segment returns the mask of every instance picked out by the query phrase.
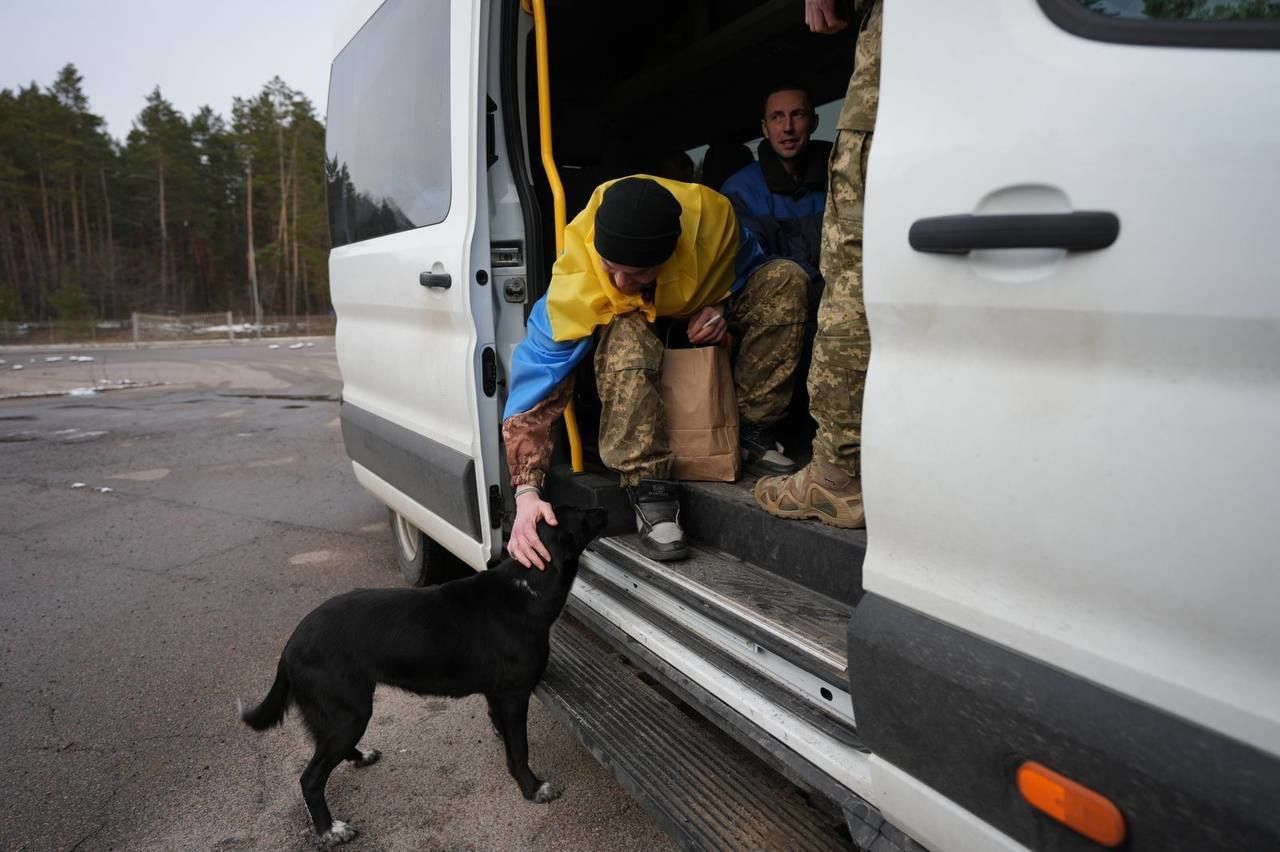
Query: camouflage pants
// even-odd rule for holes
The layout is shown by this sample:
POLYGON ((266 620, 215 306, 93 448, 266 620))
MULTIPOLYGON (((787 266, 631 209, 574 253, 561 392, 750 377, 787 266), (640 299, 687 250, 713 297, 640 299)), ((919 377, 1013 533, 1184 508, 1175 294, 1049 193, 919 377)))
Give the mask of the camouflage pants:
POLYGON ((827 285, 818 311, 818 329, 808 381, 810 412, 818 424, 813 451, 851 475, 859 475, 863 394, 871 344, 862 289, 863 219, 866 167, 872 136, 870 132, 840 130, 831 155, 827 200, 823 220, 820 267, 827 285))
MULTIPOLYGON (((617 318, 600 333, 595 359, 597 386, 602 406, 598 450, 605 465, 618 472, 624 485, 634 484, 643 478, 668 479, 671 471, 672 457, 665 428, 660 376, 664 344, 641 313, 633 313, 617 318)), ((735 384, 740 420, 746 423, 772 423, 782 416, 790 400, 806 312, 808 279, 802 268, 789 260, 774 260, 757 269, 749 278, 742 292, 729 302, 728 319, 739 327, 741 340, 735 366, 735 384)))

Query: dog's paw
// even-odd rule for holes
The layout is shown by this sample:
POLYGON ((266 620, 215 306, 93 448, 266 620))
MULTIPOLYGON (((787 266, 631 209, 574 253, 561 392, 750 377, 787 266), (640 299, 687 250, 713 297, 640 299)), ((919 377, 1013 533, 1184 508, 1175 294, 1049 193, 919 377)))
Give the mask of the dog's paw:
POLYGON ((544 781, 537 790, 533 799, 534 803, 545 803, 550 802, 560 797, 563 791, 561 787, 549 781, 544 781))
POLYGON ((358 768, 362 768, 367 767, 377 762, 381 758, 381 753, 378 749, 357 749, 360 754, 359 759, 351 761, 352 765, 358 768))
POLYGON ((329 830, 317 838, 318 843, 321 848, 327 849, 340 844, 345 843, 353 839, 358 835, 358 831, 350 825, 340 820, 334 820, 329 830))

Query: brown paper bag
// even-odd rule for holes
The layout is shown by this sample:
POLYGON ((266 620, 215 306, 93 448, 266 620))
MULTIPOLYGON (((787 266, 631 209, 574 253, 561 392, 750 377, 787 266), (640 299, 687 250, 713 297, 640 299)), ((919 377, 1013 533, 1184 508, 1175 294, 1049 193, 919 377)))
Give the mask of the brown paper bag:
POLYGON ((674 458, 673 478, 683 480, 734 482, 740 470, 739 427, 736 399, 728 349, 722 345, 686 349, 666 349, 660 379, 668 435, 674 458))

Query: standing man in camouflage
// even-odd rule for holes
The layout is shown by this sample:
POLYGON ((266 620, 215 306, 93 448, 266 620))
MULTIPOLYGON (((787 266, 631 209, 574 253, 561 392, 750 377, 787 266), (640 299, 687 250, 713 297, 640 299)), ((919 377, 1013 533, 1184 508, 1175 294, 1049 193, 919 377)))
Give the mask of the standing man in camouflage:
POLYGON ((539 519, 556 524, 552 507, 539 493, 551 457, 553 427, 573 393, 573 371, 596 339, 595 372, 602 407, 598 447, 603 464, 617 472, 635 510, 641 550, 655 560, 672 560, 687 557, 688 550, 679 520, 678 489, 670 479, 672 463, 659 380, 667 325, 678 322, 694 345, 720 343, 731 321, 740 328, 735 377, 742 448, 752 468, 786 474, 796 468, 778 449, 770 431, 790 400, 805 314, 805 272, 791 260, 767 260, 752 234, 740 225, 727 198, 701 185, 637 175, 597 187, 585 209, 565 228, 565 252, 554 264, 549 292, 531 308, 526 337, 515 350, 502 431, 516 500, 516 516, 507 550, 525 566, 541 568, 548 555, 535 531, 539 519))
MULTIPOLYGON (((810 412, 818 424, 811 463, 793 475, 765 477, 758 482, 753 493, 766 512, 785 518, 814 518, 834 527, 857 528, 865 526, 860 471, 862 403, 871 344, 863 297, 862 274, 863 211, 866 170, 878 104, 883 0, 853 4, 861 26, 855 49, 855 65, 838 123, 831 161, 826 205, 823 222, 820 266, 826 285, 818 313, 818 329, 808 381, 810 412)), ((836 0, 806 0, 805 21, 813 32, 835 33, 849 24, 836 13, 836 0)))

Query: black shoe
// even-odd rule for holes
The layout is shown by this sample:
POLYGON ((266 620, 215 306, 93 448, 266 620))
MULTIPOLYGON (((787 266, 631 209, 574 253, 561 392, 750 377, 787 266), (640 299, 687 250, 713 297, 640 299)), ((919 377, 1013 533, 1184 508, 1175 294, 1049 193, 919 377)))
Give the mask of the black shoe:
POLYGON ((645 479, 635 486, 630 486, 625 489, 636 514, 640 549, 649 558, 659 561, 672 561, 686 558, 689 554, 684 532, 679 523, 679 487, 676 481, 645 479))
POLYGON ((776 475, 789 475, 798 469, 796 464, 784 454, 782 445, 777 442, 772 428, 766 425, 741 423, 739 428, 742 457, 748 472, 759 476, 776 475))

